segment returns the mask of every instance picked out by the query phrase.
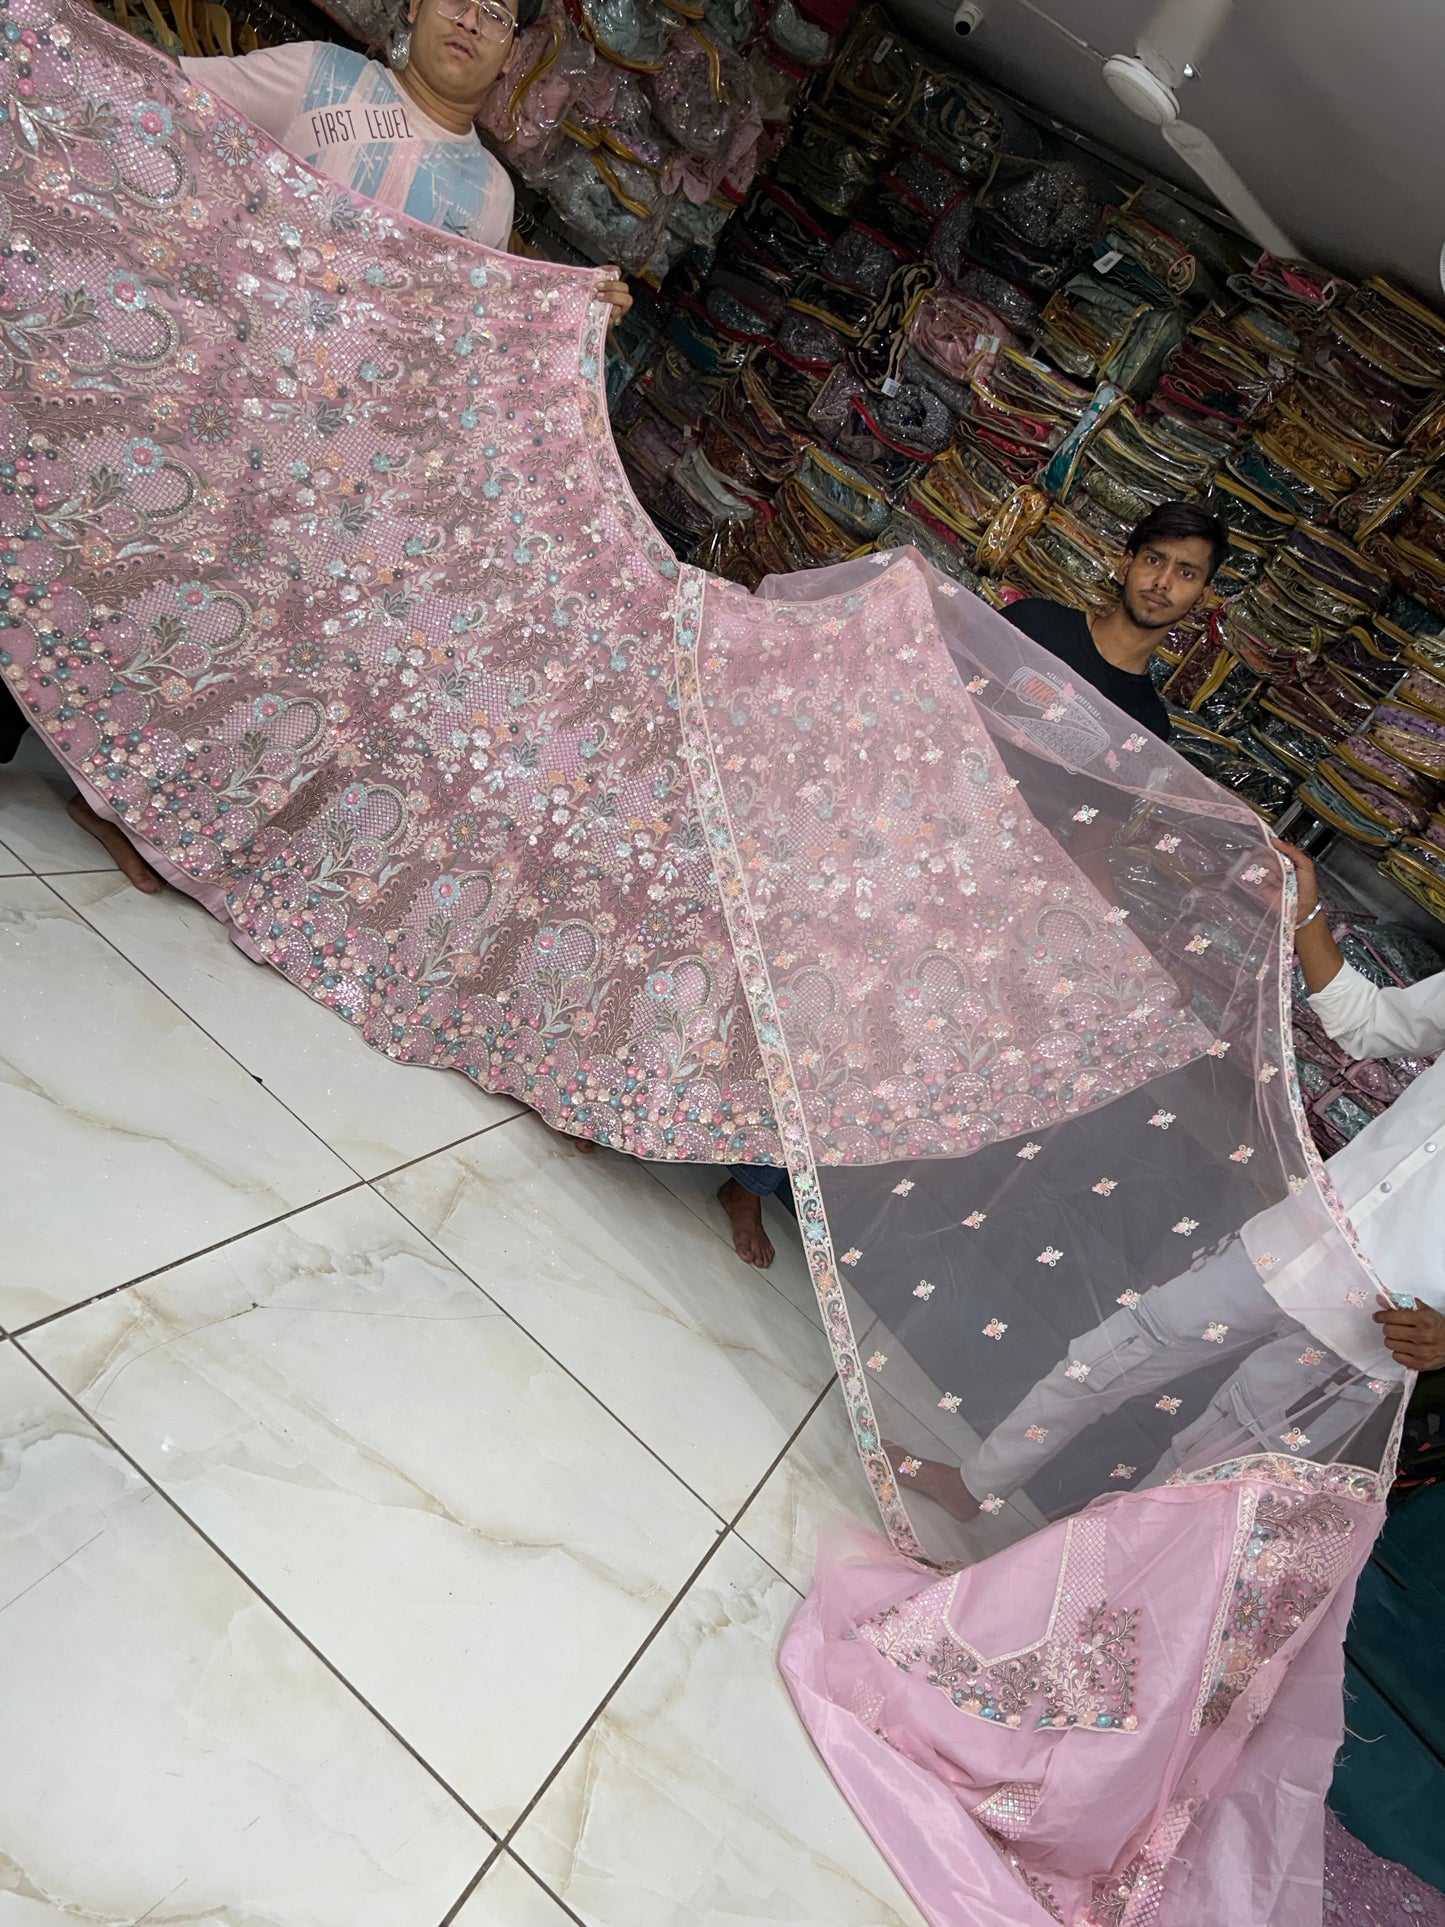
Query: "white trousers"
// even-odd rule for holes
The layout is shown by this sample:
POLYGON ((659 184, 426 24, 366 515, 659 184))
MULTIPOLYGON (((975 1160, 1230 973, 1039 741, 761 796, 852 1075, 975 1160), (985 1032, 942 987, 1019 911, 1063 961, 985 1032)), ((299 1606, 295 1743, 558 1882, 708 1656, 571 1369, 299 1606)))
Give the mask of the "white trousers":
POLYGON ((1137 1397, 1169 1389, 1197 1368, 1232 1354, 1244 1354, 1238 1367, 1193 1421, 1184 1425, 1141 1486, 1160 1483, 1177 1470, 1253 1453, 1292 1450, 1282 1435, 1297 1428, 1307 1435, 1292 1448, 1324 1460, 1378 1408, 1379 1398, 1348 1364, 1314 1339, 1265 1292, 1242 1246, 1235 1242, 1226 1251, 1147 1293, 1071 1343, 1068 1353, 991 1432, 963 1469, 964 1482, 976 1498, 1010 1495, 1095 1422, 1137 1397))

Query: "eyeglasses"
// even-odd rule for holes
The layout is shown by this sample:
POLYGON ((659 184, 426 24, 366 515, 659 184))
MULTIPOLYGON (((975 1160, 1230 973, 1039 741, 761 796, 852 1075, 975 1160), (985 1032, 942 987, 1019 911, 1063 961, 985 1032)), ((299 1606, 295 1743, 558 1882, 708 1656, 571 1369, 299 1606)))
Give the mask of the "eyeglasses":
POLYGON ((516 22, 512 14, 497 0, 434 0, 436 15, 448 24, 459 24, 475 9, 477 29, 482 38, 499 42, 510 38, 515 31, 516 22))

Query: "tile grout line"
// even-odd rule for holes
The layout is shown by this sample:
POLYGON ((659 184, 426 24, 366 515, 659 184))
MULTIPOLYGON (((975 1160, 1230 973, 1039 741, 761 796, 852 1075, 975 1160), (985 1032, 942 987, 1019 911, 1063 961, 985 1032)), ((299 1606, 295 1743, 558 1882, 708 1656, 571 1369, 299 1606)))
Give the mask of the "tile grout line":
POLYGON ((185 1509, 112 1435, 16 1337, 10 1337, 18 1352, 141 1480, 311 1654, 337 1683, 369 1714, 484 1834, 500 1845, 497 1832, 364 1695, 293 1620, 261 1588, 185 1509))
MULTIPOLYGON (((361 1180, 362 1174, 303 1119, 236 1056, 235 1052, 217 1038, 156 981, 76 905, 71 904, 48 877, 40 876, 36 878, 71 915, 77 917, 88 930, 159 996, 183 1017, 190 1026, 209 1041, 251 1081, 255 1083, 325 1151, 361 1180)), ((59 873, 59 875, 97 874, 93 872, 59 873)))
MULTIPOLYGON (((36 875, 34 880, 43 883, 71 914, 80 918, 87 928, 160 996, 181 1014, 188 1023, 234 1063, 246 1077, 255 1083, 327 1151, 363 1182, 373 1182, 311 1125, 265 1081, 249 1068, 241 1058, 173 995, 154 979, 144 967, 132 958, 87 915, 84 909, 70 903, 48 877, 36 875)), ((514 1098, 510 1093, 491 1092, 474 1080, 469 1080, 480 1094, 517 1104, 523 1108, 506 1117, 500 1118, 427 1151, 374 1174, 375 1179, 386 1177, 429 1156, 452 1150, 489 1130, 512 1121, 527 1110, 522 1100, 514 1098)), ((336 1022, 355 1035, 359 1048, 388 1062, 395 1062, 383 1053, 374 1051, 360 1036, 356 1026, 347 1024, 333 1012, 336 1022)), ((275 975, 304 997, 307 993, 270 965, 253 963, 252 967, 275 975)), ((55 873, 60 876, 98 874, 110 874, 104 871, 55 873)), ((449 1067, 435 1066, 403 1067, 445 1072, 449 1067)), ((452 1075, 465 1076, 465 1073, 453 1071, 452 1075)))
POLYGON ((519 1832, 581 1744, 585 1741, 612 1701, 696 1585, 699 1578, 729 1539, 734 1539, 801 1599, 797 1587, 735 1530, 738 1521, 782 1463, 832 1389, 831 1381, 818 1395, 738 1508, 643 1640, 514 1821, 501 1836, 501 1847, 510 1850, 519 1832))

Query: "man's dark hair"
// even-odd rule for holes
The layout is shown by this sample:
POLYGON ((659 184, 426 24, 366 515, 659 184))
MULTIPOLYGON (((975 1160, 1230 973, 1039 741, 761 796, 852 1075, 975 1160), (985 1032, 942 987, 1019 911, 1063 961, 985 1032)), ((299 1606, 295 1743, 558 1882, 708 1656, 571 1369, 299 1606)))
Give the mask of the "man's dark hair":
POLYGON ((1225 558, 1230 538, 1228 527, 1218 516, 1198 505, 1180 501, 1163 503, 1147 515, 1134 527, 1127 541, 1127 552, 1133 557, 1148 543, 1170 540, 1200 539, 1210 544, 1209 580, 1213 578, 1225 558))

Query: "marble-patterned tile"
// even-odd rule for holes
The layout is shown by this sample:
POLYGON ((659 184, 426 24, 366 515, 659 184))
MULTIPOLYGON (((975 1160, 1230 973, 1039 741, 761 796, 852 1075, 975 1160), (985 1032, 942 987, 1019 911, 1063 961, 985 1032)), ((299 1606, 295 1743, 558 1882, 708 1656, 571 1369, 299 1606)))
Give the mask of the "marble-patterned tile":
POLYGON ((14 1329, 354 1183, 354 1174, 37 878, 0 881, 0 1221, 6 1224, 6 1263, 0 1281, 0 1325, 14 1329))
POLYGON ((829 1778, 792 1707, 775 1661, 779 1642, 800 1596, 734 1536, 730 1536, 598 1718, 516 1836, 515 1851, 591 1927, 694 1927, 694 1923, 787 1923, 787 1927, 925 1927, 919 1914, 829 1778))
POLYGON ((376 1193, 361 1188, 39 1328, 25 1341, 38 1360, 475 1811, 500 1830, 513 1822, 716 1540, 718 1521, 664 1466, 376 1193))
POLYGON ((479 1886, 456 1915, 451 1927, 574 1927, 574 1919, 542 1885, 509 1854, 503 1853, 485 1874, 479 1886))
POLYGON ((174 890, 159 898, 146 897, 114 872, 55 879, 53 887, 121 952, 360 1174, 369 1178, 518 1114, 516 1101, 490 1095, 461 1075, 393 1063, 368 1047, 354 1028, 307 997, 275 971, 251 961, 231 943, 225 929, 198 904, 174 890))
POLYGON ((736 1532, 800 1590, 806 1591, 811 1582, 819 1531, 843 1518, 853 1519, 882 1531, 878 1513, 849 1425, 841 1387, 834 1385, 738 1521, 736 1532))
POLYGON ((28 867, 23 861, 4 845, 0 843, 0 877, 22 876, 30 873, 28 867))
MULTIPOLYGON (((763 1275, 785 1298, 821 1328, 822 1322, 796 1219, 786 1208, 774 1200, 764 1201, 764 1225, 776 1249, 773 1263, 763 1275)), ((720 1167, 654 1162, 645 1167, 731 1250, 731 1234, 728 1219, 715 1194, 726 1174, 720 1167)))
POLYGON ((380 1181, 381 1191, 726 1518, 734 1515, 832 1375, 822 1334, 635 1161, 608 1153, 582 1157, 533 1118, 525 1117, 380 1181))
POLYGON ((45 758, 45 767, 23 767, 20 759, 0 771, 0 840, 34 872, 41 874, 93 871, 111 867, 109 857, 97 841, 68 818, 65 806, 75 787, 54 759, 45 758))
POLYGON ((0 1722, 6 1758, 0 1916, 6 1927, 74 1927, 74 1923, 226 1922, 235 1927, 435 1927, 492 1846, 482 1830, 270 1609, 10 1344, 0 1351, 0 1722))

